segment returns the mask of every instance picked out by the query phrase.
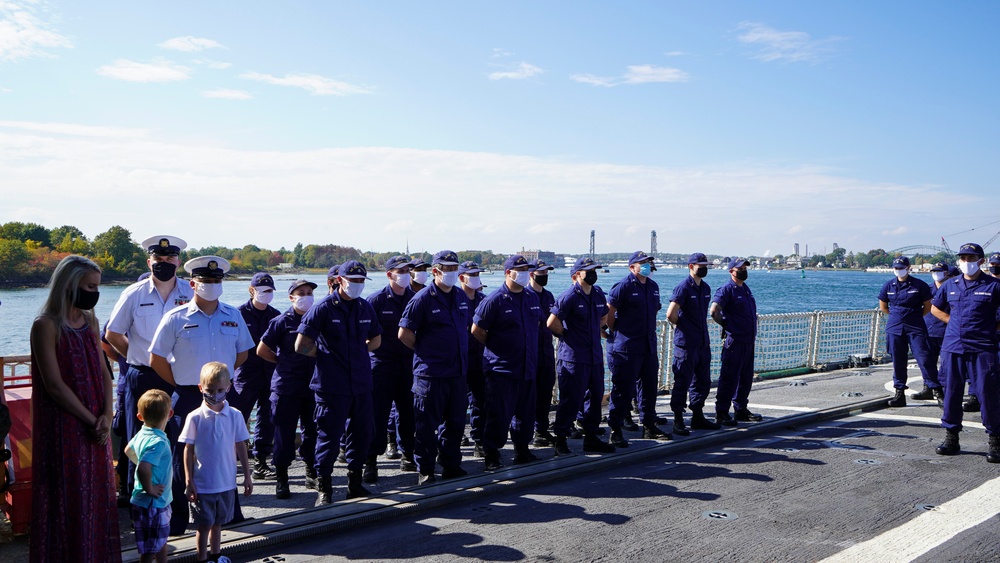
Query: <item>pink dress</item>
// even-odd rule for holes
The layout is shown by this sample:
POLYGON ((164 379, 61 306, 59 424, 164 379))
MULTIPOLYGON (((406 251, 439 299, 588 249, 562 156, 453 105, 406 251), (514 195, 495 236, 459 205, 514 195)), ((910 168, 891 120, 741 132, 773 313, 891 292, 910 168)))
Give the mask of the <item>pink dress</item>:
MULTIPOLYGON (((100 445, 91 440, 83 422, 57 406, 46 390, 32 358, 32 510, 30 530, 30 562, 74 561, 113 562, 122 561, 115 485, 110 442, 100 445)), ((63 328, 57 350, 58 363, 63 381, 77 396, 86 408, 96 415, 103 413, 105 404, 104 381, 101 366, 103 361, 97 338, 87 325, 79 329, 63 328)))

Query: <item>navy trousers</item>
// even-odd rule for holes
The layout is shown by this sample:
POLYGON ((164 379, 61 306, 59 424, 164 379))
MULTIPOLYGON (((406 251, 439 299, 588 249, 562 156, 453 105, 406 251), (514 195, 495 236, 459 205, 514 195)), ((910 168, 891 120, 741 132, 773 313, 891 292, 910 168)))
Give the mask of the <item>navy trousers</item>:
POLYGON ((234 380, 233 385, 227 396, 230 405, 240 410, 243 414, 249 429, 249 422, 253 408, 257 407, 256 421, 253 431, 253 446, 251 456, 258 459, 266 458, 272 451, 274 438, 274 428, 271 418, 271 382, 272 376, 267 374, 257 374, 252 377, 234 380))
POLYGON ((736 341, 731 336, 726 339, 721 355, 720 373, 716 398, 716 413, 727 413, 731 406, 737 410, 746 408, 753 378, 754 356, 755 342, 744 342, 736 341))
POLYGON ((299 455, 309 467, 315 467, 315 453, 317 438, 317 429, 315 421, 315 398, 313 394, 299 395, 289 395, 272 393, 269 399, 271 406, 271 418, 274 428, 274 440, 273 463, 276 468, 289 468, 295 456, 295 441, 296 431, 301 420, 302 431, 301 442, 299 449, 299 455))
POLYGON ((582 412, 582 424, 586 433, 594 434, 599 426, 601 415, 601 408, 604 392, 603 365, 575 362, 557 361, 556 371, 560 398, 552 431, 558 437, 570 437, 571 427, 578 413, 582 412), (585 396, 589 393, 589 399, 585 396))
POLYGON ((509 434, 516 450, 526 450, 533 435, 536 390, 534 380, 517 379, 498 374, 486 372, 486 387, 485 420, 483 446, 486 453, 495 453, 505 445, 509 434))
MULTIPOLYGON (((127 444, 138 432, 144 424, 137 418, 138 410, 138 402, 143 393, 152 389, 159 389, 165 391, 168 395, 172 394, 174 389, 151 368, 146 366, 134 366, 130 365, 125 374, 119 374, 125 378, 124 385, 124 410, 123 419, 125 434, 122 438, 123 443, 127 444)), ((128 461, 128 492, 134 488, 135 463, 128 461)), ((176 431, 179 435, 180 428, 176 431)))
POLYGON ((464 377, 433 378, 415 376, 412 389, 415 427, 414 460, 421 474, 434 474, 439 452, 443 469, 452 469, 459 468, 461 464, 461 442, 465 429, 465 416, 468 405, 468 388, 464 377))
POLYGON ((711 388, 710 368, 711 364, 711 350, 707 347, 684 347, 676 346, 674 350, 674 355, 671 368, 674 376, 674 384, 671 394, 671 410, 675 413, 683 413, 688 403, 693 411, 699 411, 703 409, 711 388))
POLYGON ((970 352, 959 354, 942 351, 942 365, 947 376, 944 392, 942 423, 943 428, 961 430, 963 418, 962 403, 966 379, 969 381, 970 393, 974 393, 980 400, 982 421, 987 433, 991 435, 1000 435, 1000 362, 996 352, 970 352))
POLYGON ((477 443, 482 442, 485 423, 486 382, 484 373, 481 366, 474 366, 470 365, 467 374, 468 397, 470 436, 473 442, 477 443))
POLYGON ((315 411, 314 416, 317 428, 316 456, 315 465, 318 477, 330 477, 340 448, 342 437, 349 471, 361 471, 368 454, 373 426, 372 399, 371 393, 364 393, 356 395, 335 395, 315 393, 315 411))
POLYGON ((658 359, 656 353, 623 354, 615 351, 611 364, 612 384, 609 403, 608 420, 609 427, 615 430, 621 429, 623 421, 630 411, 632 399, 637 392, 641 424, 652 425, 656 423, 656 415, 655 406, 657 386, 657 373, 658 359))
POLYGON ((413 382, 412 368, 406 365, 378 364, 372 369, 373 385, 373 409, 374 425, 369 456, 375 456, 385 451, 387 446, 387 435, 394 403, 396 406, 396 425, 393 432, 404 457, 411 458, 413 454, 415 435, 412 386, 413 382))
POLYGON ((556 379, 555 364, 552 362, 544 364, 539 362, 536 372, 535 386, 536 392, 536 404, 534 420, 535 432, 547 432, 550 428, 550 422, 549 413, 551 409, 553 391, 556 379))
POLYGON ((937 363, 931 352, 926 331, 914 331, 904 334, 886 334, 887 350, 893 359, 893 380, 895 389, 906 389, 908 356, 911 349, 923 377, 924 385, 929 388, 940 388, 942 385, 939 379, 937 363))

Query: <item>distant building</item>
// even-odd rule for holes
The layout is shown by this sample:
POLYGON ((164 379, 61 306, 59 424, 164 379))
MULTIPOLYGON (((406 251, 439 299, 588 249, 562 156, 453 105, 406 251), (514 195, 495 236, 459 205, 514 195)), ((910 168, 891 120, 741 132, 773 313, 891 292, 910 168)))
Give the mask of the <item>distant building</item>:
POLYGON ((556 253, 549 251, 537 250, 526 250, 522 249, 520 253, 525 259, 529 261, 542 260, 549 264, 556 264, 556 253))
POLYGON ((793 255, 798 256, 800 255, 800 246, 797 242, 793 244, 794 248, 793 255))

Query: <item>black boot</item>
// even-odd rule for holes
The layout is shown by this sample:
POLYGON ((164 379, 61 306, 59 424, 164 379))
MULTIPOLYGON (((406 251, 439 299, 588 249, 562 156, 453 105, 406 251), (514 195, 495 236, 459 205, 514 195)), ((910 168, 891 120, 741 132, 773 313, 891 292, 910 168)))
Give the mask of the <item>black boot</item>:
POLYGON ((362 474, 356 471, 348 470, 347 474, 348 482, 346 499, 350 499, 369 496, 371 492, 362 486, 362 474))
POLYGON ((955 430, 946 430, 945 440, 935 450, 938 455, 957 455, 960 451, 959 431, 955 430))
POLYGON ((748 409, 744 407, 745 408, 735 409, 734 414, 734 419, 741 422, 758 422, 762 420, 762 416, 758 414, 752 412, 748 409))
POLYGON ((1000 463, 1000 435, 989 435, 989 449, 986 460, 990 463, 1000 463))
POLYGON ((645 424, 643 427, 643 439, 672 440, 672 435, 661 430, 654 424, 645 424))
POLYGON ((738 426, 737 421, 727 412, 716 412, 716 420, 719 425, 724 426, 730 427, 734 427, 738 426))
POLYGON ((485 452, 485 463, 484 467, 485 471, 496 471, 503 468, 503 464, 500 458, 499 451, 493 450, 485 452))
POLYGON ((911 399, 918 400, 929 400, 934 398, 934 394, 932 389, 925 386, 922 390, 918 392, 911 395, 911 399))
POLYGON ((274 479, 276 478, 276 472, 268 464, 265 457, 256 457, 252 474, 253 479, 257 480, 274 479))
POLYGON ((539 460, 539 457, 532 453, 526 445, 523 448, 515 447, 515 454, 513 460, 513 464, 517 465, 520 464, 528 463, 539 460))
POLYGON ((625 413, 622 423, 622 427, 624 430, 633 431, 638 429, 637 425, 634 421, 631 412, 625 413))
POLYGON ((377 456, 370 455, 367 460, 362 473, 362 480, 364 483, 373 484, 378 482, 378 475, 377 456))
POLYGON ((387 448, 385 452, 385 458, 393 460, 400 459, 401 455, 397 445, 396 438, 395 434, 391 433, 387 435, 387 448))
POLYGON ((304 486, 309 489, 319 490, 319 483, 314 465, 310 463, 308 463, 306 468, 304 486))
POLYGON ((686 427, 684 419, 683 413, 675 413, 674 417, 673 430, 673 434, 676 434, 680 436, 686 436, 690 435, 690 430, 686 427))
POLYGON ((943 408, 944 398, 943 388, 936 388, 932 390, 933 396, 936 401, 938 406, 943 408))
POLYGON ((275 467, 276 477, 276 488, 275 497, 278 499, 288 499, 291 497, 288 480, 288 468, 275 467))
POLYGON ((693 410, 691 420, 691 429, 696 430, 717 430, 721 428, 721 425, 714 421, 712 421, 706 418, 701 410, 693 410))
POLYGON ((621 429, 617 430, 612 430, 610 439, 610 443, 617 448, 625 448, 629 446, 628 441, 624 437, 621 429))
POLYGON ((897 387, 894 397, 888 401, 887 405, 890 407, 906 407, 906 399, 904 389, 898 388, 897 387))
POLYGON ((533 445, 537 447, 549 447, 554 443, 555 439, 553 435, 547 430, 542 431, 535 432, 534 438, 533 445))
POLYGON ((981 412, 981 406, 977 396, 973 395, 970 395, 967 401, 962 404, 962 410, 965 412, 981 412))
POLYGON ((604 442, 594 434, 585 434, 583 441, 583 452, 604 453, 615 453, 615 446, 608 443, 604 442))
POLYGON ((328 505, 332 503, 332 476, 320 476, 318 487, 320 492, 318 502, 319 505, 328 505))
POLYGON ((563 436, 555 436, 554 447, 554 456, 567 455, 572 455, 572 451, 568 447, 567 438, 563 436))
POLYGON ((403 455, 400 461, 400 471, 407 472, 417 472, 417 467, 415 463, 411 454, 410 456, 403 455))

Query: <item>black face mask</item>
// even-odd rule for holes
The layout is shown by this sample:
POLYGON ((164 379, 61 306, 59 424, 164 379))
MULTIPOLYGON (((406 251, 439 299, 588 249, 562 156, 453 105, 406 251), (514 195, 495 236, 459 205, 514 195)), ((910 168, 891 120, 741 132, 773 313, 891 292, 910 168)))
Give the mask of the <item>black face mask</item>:
POLYGON ((695 271, 695 275, 700 278, 703 278, 707 276, 708 270, 707 266, 698 266, 695 271))
POLYGON ((594 285, 598 278, 596 270, 590 270, 586 272, 586 273, 583 281, 590 285, 594 285))
POLYGON ((94 308, 99 301, 100 293, 99 291, 93 291, 93 292, 82 289, 78 289, 73 305, 77 308, 83 310, 90 310, 94 308))
POLYGON ((543 287, 547 285, 548 279, 548 275, 543 275, 545 276, 537 276, 533 277, 534 282, 538 285, 543 287))
POLYGON ((992 265, 989 268, 991 274, 995 276, 1000 274, 1000 266, 992 265))
POLYGON ((176 265, 169 262, 156 262, 152 264, 151 270, 153 277, 160 281, 165 282, 171 280, 175 275, 176 269, 176 265))
POLYGON ((736 279, 743 281, 747 279, 748 277, 748 272, 745 270, 737 270, 736 275, 736 279))

